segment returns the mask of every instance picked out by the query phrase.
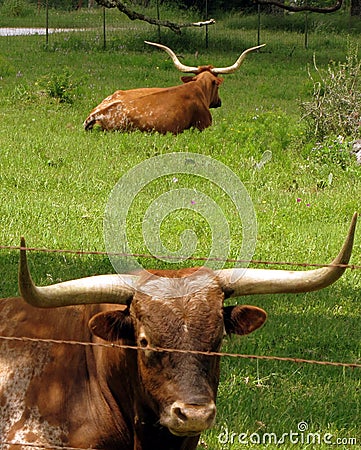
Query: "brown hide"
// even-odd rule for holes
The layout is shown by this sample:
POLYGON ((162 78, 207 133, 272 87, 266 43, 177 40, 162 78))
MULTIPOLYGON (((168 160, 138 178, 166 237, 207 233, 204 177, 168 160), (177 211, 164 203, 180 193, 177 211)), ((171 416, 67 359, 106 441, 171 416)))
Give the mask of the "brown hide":
POLYGON ((182 77, 183 85, 166 88, 144 88, 125 91, 118 91, 104 100, 95 108, 91 112, 83 124, 86 130, 92 129, 95 125, 106 131, 114 130, 125 131, 135 130, 146 131, 156 131, 164 134, 168 132, 176 134, 192 127, 202 130, 211 125, 212 119, 209 108, 219 107, 221 103, 218 94, 218 88, 223 80, 212 74, 207 67, 197 75, 190 77, 182 77))
MULTIPOLYGON (((104 386, 100 390, 101 377, 97 378, 97 367, 94 349, 90 347, 44 343, 5 341, 0 340, 0 440, 31 443, 45 446, 58 445, 70 445, 81 448, 100 447, 103 442, 117 440, 127 449, 131 438, 118 412, 109 410, 111 395, 104 386)), ((95 314, 109 309, 105 306, 69 307, 58 309, 43 310, 34 308, 25 303, 19 298, 0 301, 0 335, 46 339, 83 341, 88 342, 93 340, 87 324, 90 318, 95 314)), ((115 355, 110 355, 109 364, 110 366, 115 355)))
POLYGON ((216 410, 215 403, 219 374, 219 358, 185 353, 154 351, 154 347, 184 350, 218 351, 225 331, 246 334, 261 326, 266 318, 264 311, 253 307, 223 307, 224 294, 212 272, 205 269, 196 271, 158 272, 140 277, 139 286, 129 307, 112 305, 84 306, 38 309, 25 304, 22 299, 9 299, 0 301, 0 335, 102 343, 107 341, 141 346, 139 350, 125 349, 97 346, 5 341, 0 339, 0 437, 6 441, 28 442, 34 445, 127 450, 191 450, 196 448, 200 433, 213 424, 216 410))

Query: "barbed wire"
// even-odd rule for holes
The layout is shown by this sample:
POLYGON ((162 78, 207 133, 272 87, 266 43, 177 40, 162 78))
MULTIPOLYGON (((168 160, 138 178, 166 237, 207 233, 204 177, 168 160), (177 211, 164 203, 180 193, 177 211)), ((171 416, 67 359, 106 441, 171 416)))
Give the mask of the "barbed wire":
MULTIPOLYGON (((231 357, 236 358, 274 361, 289 362, 303 364, 313 364, 327 366, 334 366, 354 369, 361 368, 361 364, 357 363, 350 363, 312 360, 297 358, 261 355, 239 354, 224 352, 206 352, 190 350, 163 348, 147 348, 147 350, 151 350, 157 352, 184 353, 191 354, 199 354, 207 356, 231 357)), ((15 337, 1 336, 0 334, 0 340, 42 343, 61 345, 74 345, 100 347, 118 349, 144 350, 144 348, 139 346, 134 346, 122 344, 108 343, 100 343, 76 341, 70 341, 50 339, 44 339, 24 337, 15 337)), ((84 448, 43 444, 36 444, 24 442, 8 441, 0 441, 0 444, 12 446, 22 446, 47 450, 94 450, 94 448, 84 448)))
POLYGON ((210 352, 194 350, 156 347, 149 347, 145 348, 140 346, 115 343, 103 343, 68 340, 47 339, 23 337, 4 336, 0 335, 0 340, 39 343, 37 342, 58 345, 67 345, 109 348, 118 349, 143 350, 158 352, 162 352, 188 354, 201 355, 215 357, 229 357, 247 359, 251 359, 277 361, 319 365, 328 366, 345 367, 354 369, 357 368, 361 368, 361 363, 350 363, 326 361, 312 360, 295 357, 285 357, 266 355, 258 355, 244 354, 225 352, 210 352))
MULTIPOLYGON (((249 359, 270 360, 309 364, 313 364, 333 366, 353 368, 361 368, 361 364, 312 360, 293 357, 286 357, 259 355, 242 354, 222 352, 202 352, 194 350, 186 350, 166 348, 161 348, 151 348, 151 350, 161 352, 172 352, 196 354, 201 354, 209 356, 230 357, 249 359)), ((71 345, 92 346, 129 349, 136 350, 145 348, 122 344, 85 342, 66 340, 45 339, 25 337, 0 336, 0 340, 31 342, 39 342, 55 344, 71 345)), ((268 261, 254 260, 244 260, 225 258, 211 258, 214 260, 227 262, 246 263, 277 265, 290 265, 306 267, 338 267, 347 268, 352 270, 361 269, 361 266, 351 264, 321 264, 305 263, 268 261)), ((101 251, 74 250, 68 249, 52 249, 35 247, 9 246, 0 245, 0 250, 23 250, 36 252, 55 253, 62 253, 82 255, 109 255, 109 252, 101 251)), ((142 257, 154 259, 161 258, 167 258, 172 259, 172 256, 158 256, 149 254, 123 253, 111 253, 115 255, 130 257, 142 257)), ((189 260, 205 261, 211 259, 204 257, 188 257, 189 260)))
POLYGON ((201 262, 208 261, 243 264, 267 265, 284 266, 309 267, 321 268, 324 267, 336 267, 345 268, 353 270, 361 269, 361 265, 334 263, 327 264, 285 261, 273 261, 249 259, 226 258, 210 257, 201 257, 189 256, 182 258, 182 257, 171 255, 155 255, 144 253, 133 253, 115 252, 83 250, 61 249, 52 249, 37 247, 26 247, 10 245, 0 245, 0 250, 15 250, 17 251, 24 250, 28 252, 51 253, 83 255, 116 256, 125 257, 146 258, 148 259, 177 260, 177 262, 181 259, 184 261, 197 261, 201 262))
MULTIPOLYGON (((339 367, 354 369, 361 369, 361 363, 351 363, 305 359, 296 357, 285 357, 269 355, 258 355, 222 352, 206 352, 194 350, 189 350, 153 347, 146 349, 157 352, 180 353, 203 355, 213 357, 227 357, 257 360, 287 362, 302 364, 339 367)), ((137 253, 113 253, 102 251, 72 250, 70 249, 52 249, 32 247, 10 246, 1 245, 0 250, 25 250, 31 252, 56 253, 64 254, 112 256, 135 257, 153 259, 166 259, 173 260, 172 256, 165 256, 137 253)), ((47 339, 24 337, 4 336, 0 335, 0 341, 14 341, 60 345, 87 346, 118 349, 139 350, 145 351, 143 347, 116 343, 87 342, 68 340, 47 339)), ((284 261, 244 260, 228 258, 218 258, 196 257, 193 256, 185 258, 185 260, 200 261, 216 261, 243 264, 275 265, 309 267, 340 267, 353 270, 357 269, 361 269, 361 265, 347 264, 324 264, 304 263, 284 261)), ((95 450, 92 448, 84 448, 44 444, 37 444, 24 442, 10 441, 0 441, 0 445, 15 446, 22 446, 35 449, 54 450, 95 450)))

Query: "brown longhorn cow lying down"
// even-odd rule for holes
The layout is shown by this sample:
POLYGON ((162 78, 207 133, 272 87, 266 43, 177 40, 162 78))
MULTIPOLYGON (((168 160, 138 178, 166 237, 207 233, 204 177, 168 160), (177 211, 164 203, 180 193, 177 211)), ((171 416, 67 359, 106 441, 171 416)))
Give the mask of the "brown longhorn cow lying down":
POLYGON ((91 112, 84 123, 85 130, 90 130, 96 126, 103 130, 110 130, 129 131, 133 130, 148 131, 156 131, 164 134, 168 132, 176 134, 192 127, 203 130, 212 124, 212 117, 209 109, 220 107, 221 103, 218 93, 218 87, 224 80, 216 76, 220 74, 234 73, 240 66, 248 53, 258 49, 264 45, 250 48, 243 52, 234 65, 224 68, 216 68, 210 65, 195 67, 183 65, 172 50, 163 45, 145 41, 146 43, 156 46, 166 51, 171 57, 177 69, 183 72, 194 73, 195 76, 182 77, 183 85, 165 88, 143 88, 123 91, 119 90, 104 100, 95 108, 91 112))
POLYGON ((266 312, 254 306, 223 306, 225 297, 235 297, 252 294, 300 293, 324 288, 337 280, 345 270, 340 264, 347 264, 350 258, 356 222, 356 214, 343 247, 334 261, 337 265, 306 271, 294 271, 251 269, 226 269, 213 272, 206 268, 127 275, 104 275, 65 282, 45 287, 35 287, 29 272, 25 250, 21 250, 19 277, 19 286, 22 297, 0 300, 0 336, 136 345, 138 350, 103 346, 88 346, 38 342, 22 342, 0 339, 0 443, 3 450, 26 450, 28 442, 33 448, 59 446, 113 450, 195 450, 201 432, 211 427, 215 420, 217 387, 219 380, 219 357, 183 352, 157 352, 154 347, 190 351, 213 352, 219 350, 225 333, 243 335, 253 332, 266 321, 266 312), (2 442, 14 442, 8 446, 2 442))

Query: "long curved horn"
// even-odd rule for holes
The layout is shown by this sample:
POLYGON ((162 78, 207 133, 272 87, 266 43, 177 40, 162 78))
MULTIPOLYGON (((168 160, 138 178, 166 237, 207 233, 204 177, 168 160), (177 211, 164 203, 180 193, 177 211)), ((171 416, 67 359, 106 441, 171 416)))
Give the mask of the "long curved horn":
MULTIPOLYGON (((157 47, 161 49, 165 50, 172 59, 176 68, 182 72, 193 73, 197 74, 199 71, 199 67, 191 66, 187 66, 181 63, 175 53, 171 49, 164 45, 147 41, 143 41, 146 43, 157 47)), ((233 65, 223 68, 212 68, 211 71, 214 74, 230 74, 235 72, 240 67, 244 60, 247 54, 251 52, 260 49, 267 44, 263 44, 258 46, 250 48, 244 51, 233 65)))
POLYGON ((134 291, 132 288, 136 281, 137 277, 130 275, 102 275, 68 281, 49 286, 41 287, 35 286, 29 271, 25 246, 25 239, 21 238, 20 260, 19 267, 19 288, 21 295, 26 302, 36 307, 44 308, 59 307, 72 305, 105 303, 124 304, 133 297, 134 291))
POLYGON ((219 281, 224 291, 228 296, 233 297, 255 294, 296 293, 315 291, 326 287, 330 285, 340 278, 346 268, 338 265, 348 264, 351 255, 357 218, 357 212, 353 216, 347 237, 339 254, 332 262, 329 266, 317 269, 306 271, 293 271, 279 270, 257 269, 225 269, 216 271, 219 281))
POLYGON ((176 68, 182 72, 193 73, 198 73, 199 69, 198 67, 187 66, 181 63, 176 55, 171 49, 164 45, 147 41, 143 41, 147 44, 155 46, 166 51, 173 61, 174 64, 176 68))
POLYGON ((210 71, 214 74, 229 74, 233 73, 237 70, 238 70, 248 53, 259 49, 266 45, 267 44, 263 44, 258 46, 250 48, 244 51, 233 65, 223 68, 214 68, 210 71))

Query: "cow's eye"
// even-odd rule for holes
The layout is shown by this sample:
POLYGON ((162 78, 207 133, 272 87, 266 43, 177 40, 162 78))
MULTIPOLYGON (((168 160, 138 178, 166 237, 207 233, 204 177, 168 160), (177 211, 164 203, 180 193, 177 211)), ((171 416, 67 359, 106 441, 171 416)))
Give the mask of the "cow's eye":
POLYGON ((141 347, 144 348, 148 347, 148 340, 144 337, 142 338, 141 338, 139 342, 141 347))

